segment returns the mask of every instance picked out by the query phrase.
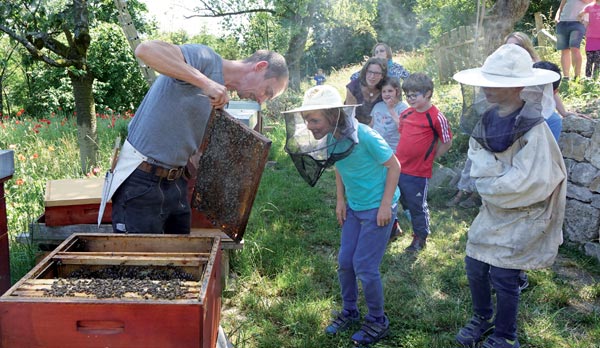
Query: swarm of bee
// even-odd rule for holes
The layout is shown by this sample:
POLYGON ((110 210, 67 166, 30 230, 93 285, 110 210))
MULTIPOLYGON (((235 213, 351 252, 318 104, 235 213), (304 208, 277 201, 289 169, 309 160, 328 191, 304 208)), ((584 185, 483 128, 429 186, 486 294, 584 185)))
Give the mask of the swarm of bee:
POLYGON ((45 296, 60 297, 70 297, 87 295, 99 298, 116 298, 131 297, 149 299, 166 299, 171 300, 180 298, 188 291, 184 281, 194 281, 193 276, 180 270, 176 267, 169 267, 160 269, 151 267, 138 267, 110 266, 99 269, 91 269, 81 268, 71 273, 64 278, 56 278, 50 288, 44 291, 45 296))

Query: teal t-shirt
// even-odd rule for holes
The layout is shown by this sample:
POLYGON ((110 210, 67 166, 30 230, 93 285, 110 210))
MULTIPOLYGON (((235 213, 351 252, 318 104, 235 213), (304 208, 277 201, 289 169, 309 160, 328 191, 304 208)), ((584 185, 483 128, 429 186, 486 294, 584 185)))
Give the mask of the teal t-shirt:
MULTIPOLYGON (((358 124, 358 135, 359 143, 355 145, 351 154, 347 157, 335 163, 335 165, 344 183, 346 198, 351 209, 358 211, 362 211, 377 208, 379 207, 384 193, 387 169, 383 164, 391 158, 394 154, 392 150, 385 140, 375 131, 369 127, 363 124, 358 124)), ((397 185, 391 205, 393 205, 398 201, 400 194, 397 185)))

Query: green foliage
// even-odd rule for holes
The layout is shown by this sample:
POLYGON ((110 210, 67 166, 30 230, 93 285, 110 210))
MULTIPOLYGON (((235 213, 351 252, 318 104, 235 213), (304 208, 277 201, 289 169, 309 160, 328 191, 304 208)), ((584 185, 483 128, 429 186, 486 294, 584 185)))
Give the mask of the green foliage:
POLYGON ((313 26, 306 49, 307 53, 302 60, 303 76, 312 76, 318 68, 322 68, 328 73, 335 69, 361 61, 365 55, 370 56, 370 50, 377 41, 377 34, 372 24, 375 20, 377 12, 377 2, 371 1, 337 1, 330 9, 322 7, 320 11, 314 14, 315 18, 313 26))
POLYGON ((324 68, 328 74, 332 69, 337 69, 347 65, 362 61, 364 56, 370 56, 372 47, 376 42, 375 37, 368 32, 359 33, 355 33, 352 27, 341 22, 340 24, 332 27, 322 27, 314 33, 314 43, 306 56, 304 56, 303 61, 306 71, 305 75, 312 75, 316 72, 317 68, 324 68))
POLYGON ((96 79, 94 87, 94 96, 99 109, 107 107, 114 110, 132 110, 141 102, 148 88, 147 84, 143 78, 133 53, 120 27, 114 24, 102 23, 93 29, 91 34, 93 39, 89 51, 88 57, 90 68, 96 79))
POLYGON ((538 12, 541 14, 545 22, 549 28, 552 33, 555 24, 554 17, 559 6, 560 2, 552 0, 540 0, 538 1, 531 1, 527 12, 521 22, 516 25, 516 30, 523 31, 527 32, 533 28, 535 28, 535 21, 534 14, 538 12))
POLYGON ((300 64, 300 74, 304 76, 313 74, 319 66, 327 71, 362 60, 363 55, 369 54, 370 48, 375 44, 377 35, 372 24, 376 21, 377 1, 353 0, 349 1, 341 0, 330 1, 320 0, 305 0, 292 2, 281 0, 252 1, 248 2, 237 1, 227 2, 213 0, 207 2, 213 10, 211 14, 219 14, 261 9, 265 11, 224 17, 223 26, 237 38, 243 55, 247 55, 258 49, 270 49, 289 54, 297 40, 307 40, 300 64))
MULTIPOLYGON (((34 60, 32 55, 22 49, 19 51, 21 70, 14 66, 20 63, 15 59, 8 63, 16 73, 12 78, 4 81, 2 88, 13 110, 25 109, 29 115, 40 115, 49 110, 61 109, 70 112, 75 108, 71 83, 66 72, 74 76, 83 76, 88 73, 88 67, 95 78, 94 85, 94 95, 100 109, 107 107, 117 110, 133 109, 141 100, 147 89, 147 84, 143 79, 132 51, 121 29, 117 24, 118 13, 113 0, 95 0, 88 2, 91 27, 90 31, 91 41, 86 59, 87 64, 70 66, 65 69, 56 69, 34 60)), ((62 27, 73 29, 75 25, 72 18, 72 1, 41 1, 30 11, 26 11, 24 6, 19 2, 2 2, 0 9, 7 15, 14 30, 51 31, 60 44, 67 44, 67 38, 64 34, 55 35, 63 32, 62 27)), ((144 18, 146 6, 136 0, 126 2, 134 22, 140 32, 151 31, 155 23, 144 18)), ((51 58, 61 61, 55 53, 47 52, 51 58)))
MULTIPOLYGON (((115 4, 115 0, 88 0, 88 5, 93 27, 100 23, 108 23, 119 24, 119 13, 115 4)), ((132 19, 132 21, 138 33, 151 34, 157 30, 157 24, 155 20, 146 16, 148 12, 146 4, 138 0, 127 0, 126 3, 128 11, 132 19)))
POLYGON ((394 50, 400 49, 406 51, 410 51, 429 41, 429 33, 418 26, 419 18, 412 9, 416 6, 417 0, 404 1, 386 0, 380 0, 378 3, 378 14, 375 26, 378 41, 385 42, 394 50))
POLYGON ((40 62, 36 62, 31 65, 29 73, 27 75, 28 80, 20 87, 28 93, 21 95, 21 99, 15 99, 14 102, 26 110, 29 115, 43 115, 49 110, 63 110, 69 112, 74 112, 74 98, 70 79, 67 75, 67 70, 51 68, 40 62))
POLYGON ((285 30, 273 15, 269 13, 257 13, 249 18, 248 26, 239 35, 241 36, 240 45, 242 48, 243 54, 247 56, 260 49, 280 50, 285 47, 286 47, 290 37, 289 32, 285 30))
MULTIPOLYGON (((416 6, 413 10, 420 20, 418 25, 422 30, 427 30, 433 39, 437 38, 443 33, 460 26, 467 25, 471 25, 475 23, 477 5, 477 1, 467 0, 418 0, 416 6)), ((492 2, 488 0, 487 3, 492 2)))

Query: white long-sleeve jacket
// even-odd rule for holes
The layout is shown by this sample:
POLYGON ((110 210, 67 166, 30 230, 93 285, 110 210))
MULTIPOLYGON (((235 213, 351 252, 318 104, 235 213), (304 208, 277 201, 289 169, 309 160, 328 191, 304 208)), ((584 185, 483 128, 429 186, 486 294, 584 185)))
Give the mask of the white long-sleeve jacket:
POLYGON ((532 128, 503 152, 495 153, 488 151, 471 137, 468 155, 472 162, 471 175, 475 180, 477 190, 482 198, 482 208, 469 229, 466 252, 468 256, 497 267, 526 270, 549 267, 553 263, 563 239, 562 228, 565 213, 567 177, 566 169, 561 152, 545 122, 542 122, 532 128))

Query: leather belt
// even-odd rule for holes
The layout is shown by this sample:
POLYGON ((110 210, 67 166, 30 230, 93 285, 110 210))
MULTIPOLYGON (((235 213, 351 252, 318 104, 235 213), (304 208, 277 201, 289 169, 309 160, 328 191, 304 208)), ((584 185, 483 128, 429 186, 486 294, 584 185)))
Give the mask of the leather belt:
POLYGON ((144 161, 137 168, 145 172, 153 174, 161 178, 164 178, 170 181, 178 180, 184 173, 185 167, 170 168, 166 168, 156 165, 154 165, 148 162, 144 161))

